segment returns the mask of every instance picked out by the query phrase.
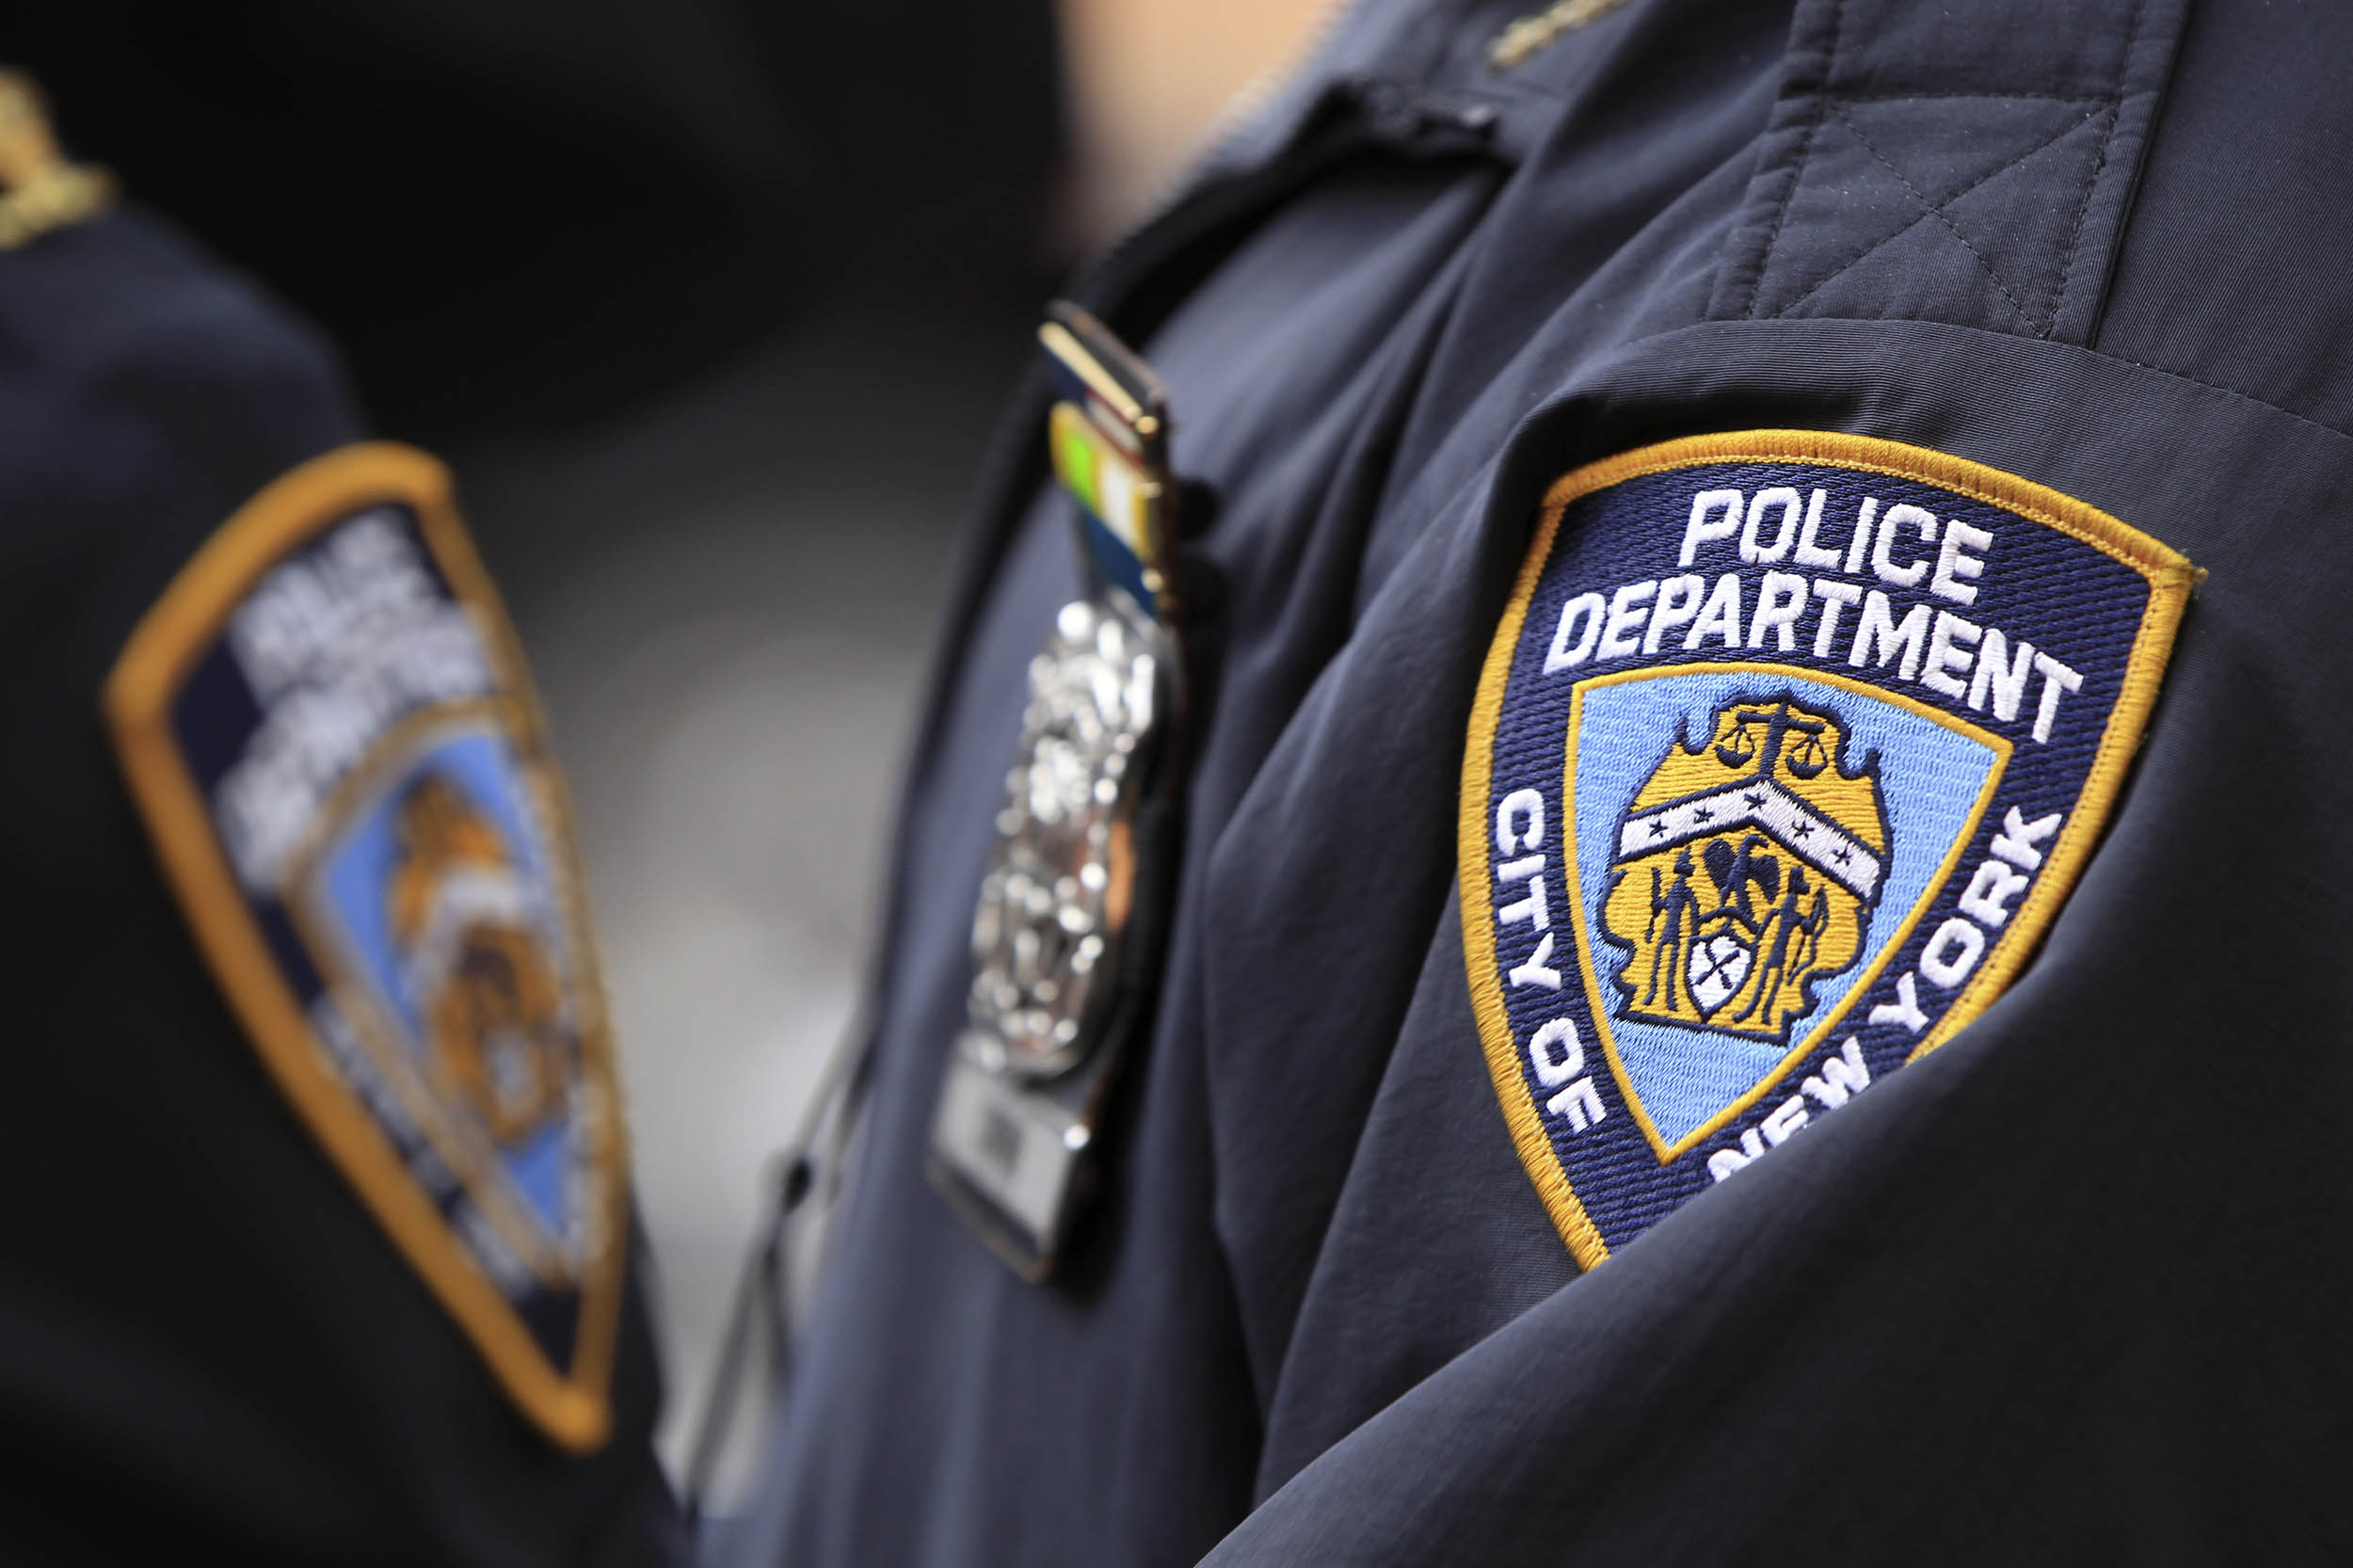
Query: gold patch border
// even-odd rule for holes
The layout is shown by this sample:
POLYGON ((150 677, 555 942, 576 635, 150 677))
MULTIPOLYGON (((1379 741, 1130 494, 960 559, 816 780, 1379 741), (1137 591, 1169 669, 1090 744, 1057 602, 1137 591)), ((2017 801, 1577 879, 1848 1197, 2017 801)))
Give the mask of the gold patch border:
POLYGON ((414 1269, 459 1325, 518 1408, 559 1446, 579 1453, 600 1448, 612 1431, 610 1383, 616 1349, 627 1246, 626 1140, 605 1003, 566 789, 548 754, 546 724, 511 624, 456 511, 448 470, 430 456, 393 442, 366 442, 337 449, 290 470, 245 504, 200 548, 135 629, 103 686, 100 707, 163 869, 207 962, 273 1078, 414 1269), (432 556, 481 634, 501 691, 517 716, 517 752, 549 810, 550 859, 563 910, 578 942, 583 1061, 603 1088, 604 1112, 593 1123, 594 1159, 606 1178, 601 1249, 583 1266, 580 1324, 570 1369, 559 1370, 540 1349, 520 1316, 457 1241, 353 1093, 320 1064, 309 1023, 269 953, 223 854, 211 815, 169 730, 169 705, 246 594, 283 556, 360 510, 387 502, 410 507, 432 556))
MULTIPOLYGON (((1753 674, 1814 681, 1892 704, 1986 745, 1995 759, 1971 808, 1970 816, 1917 900, 1865 972, 1849 984, 1846 995, 1817 1025, 1752 1087, 1685 1137, 1671 1143, 1657 1131, 1618 1053, 1605 1008, 1592 936, 1575 882, 1568 885, 1577 963, 1597 1034, 1625 1103, 1662 1166, 1696 1147, 1770 1093, 1801 1061, 1833 1033, 1883 972, 1954 875, 2006 774, 2015 747, 2011 741, 1910 697, 1847 676, 1765 662, 1748 661, 1642 667, 1586 678, 1573 686, 1568 728, 1571 738, 1561 789, 1562 816, 1574 828, 1576 748, 1585 693, 1593 688, 1690 674, 1753 674)), ((1565 841, 1564 865, 1576 872, 1578 848, 1573 831, 1565 841)))
POLYGON ((1486 923, 1486 805, 1492 780, 1492 747, 1510 671, 1535 587, 1556 544, 1561 517, 1576 500, 1631 478, 1685 468, 1733 461, 1790 461, 1879 473, 1934 485, 2054 528, 2137 570, 2151 589, 2117 696, 2089 771, 2034 888, 1962 990, 1906 1061, 1914 1060, 1946 1040, 1983 1011, 2023 967, 2083 869, 2115 803, 2152 710, 2198 571, 2183 554, 2086 503, 1998 469, 1908 443, 1839 432, 1761 429, 1682 438, 1646 446, 1572 470, 1546 488, 1539 520, 1488 652, 1471 707, 1458 812, 1458 894, 1472 1003, 1493 1084, 1519 1157, 1564 1243, 1581 1269, 1592 1269, 1608 1258, 1609 1249, 1568 1182, 1524 1079, 1495 968, 1493 936, 1486 923))

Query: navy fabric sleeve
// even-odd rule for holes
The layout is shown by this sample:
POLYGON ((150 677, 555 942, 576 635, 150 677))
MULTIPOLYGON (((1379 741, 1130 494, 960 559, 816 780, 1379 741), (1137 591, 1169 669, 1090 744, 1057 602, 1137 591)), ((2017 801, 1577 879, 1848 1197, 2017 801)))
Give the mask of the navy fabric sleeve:
MULTIPOLYGON (((2329 1477, 2344 1464, 2353 1364, 2330 1311, 2349 1214, 2332 1132, 2350 1082, 2335 951, 2347 918, 2349 760, 2335 717, 2353 669, 2335 624, 2353 572, 2331 522, 2353 478, 2332 260, 2346 244, 2341 172, 2305 155, 2343 137, 2335 95, 2280 88, 2347 41, 2335 13, 2304 7, 2260 27, 2240 8, 2205 6, 2191 24, 2091 352, 2000 334, 1859 321, 1733 323, 1673 335, 1566 392, 1505 461, 1545 475, 1655 429, 1774 424, 1898 433, 2085 494, 2180 548, 2204 570, 2150 733, 2116 821, 2038 958, 2005 998, 1950 1046, 1878 1086, 1867 1112, 1808 1131, 1801 1157, 1762 1163, 1501 1329, 1397 1368, 1354 1402, 1300 1395, 1297 1432, 1270 1435, 1275 1491, 1210 1561, 1401 1563, 1818 1561, 2335 1560, 2353 1548, 2353 1512, 2329 1477)), ((1440 1267, 1460 1275, 1458 1230, 1421 1218, 1467 1203, 1420 1153, 1454 1135, 1443 1102, 1386 1094, 1375 1109, 1297 1336, 1325 1361, 1365 1358, 1366 1304, 1440 1267)), ((1479 1071, 1455 921, 1441 926, 1393 1062, 1451 1057, 1462 1078, 1479 1071)), ((1524 525, 1508 504, 1485 524, 1506 542, 1524 525)), ((1375 613, 1385 631, 1439 617, 1375 613)), ((1463 619, 1492 614, 1465 587, 1463 619)))
MULTIPOLYGON (((2064 474, 2158 529, 2208 568, 2127 803, 2039 958, 2006 998, 1948 1047, 1876 1086, 1867 1111, 1808 1131, 1801 1158, 1776 1158, 1669 1218, 1606 1264, 1443 1362, 1377 1325, 1426 1279, 1465 1278, 1461 1229, 1425 1215, 1525 1207, 1524 1176, 1430 1156, 1460 1132, 1442 1097, 1386 1094, 1375 1108, 1295 1340, 1302 1384, 1269 1441, 1301 1466, 1210 1560, 1214 1562, 1702 1562, 1785 1548, 1813 1561, 2329 1560, 2353 1541, 2353 1519, 2325 1475, 2345 1454, 2342 1405, 2353 1370, 2329 1308, 2348 1209, 2329 1131, 2348 1089, 2332 953, 2352 856, 2343 746, 2327 722, 2349 669, 2329 608, 2352 586, 2341 552, 2312 548, 2353 470, 2347 437, 2253 402, 2068 349, 2012 352, 1962 333, 1849 328, 1700 334, 1678 347, 1717 360, 1716 397, 1772 390, 1791 407, 1939 431, 1947 446, 2064 474), (1935 373, 1905 394, 1873 384, 1890 353, 1935 373), (2195 428, 2196 450, 2164 450, 2168 432, 2195 428)), ((1393 1063, 1450 1059, 1463 1080, 1481 1073, 1454 921, 1441 927, 1393 1063)), ((1673 364, 1655 362, 1609 389, 1613 402, 1689 393, 1673 364)))
POLYGON ((99 720, 99 686, 136 622, 205 538, 253 493, 290 467, 365 433, 334 355, 314 332, 152 217, 131 207, 0 256, 0 640, 10 673, 7 781, 0 833, 15 913, 5 954, 12 1038, 0 1123, 0 1558, 31 1565, 196 1558, 249 1562, 648 1563, 671 1560, 667 1498, 647 1442, 659 1390, 642 1308, 631 1310, 616 1381, 618 1432, 593 1459, 563 1456, 525 1423, 281 1098, 203 967, 128 798, 99 720))

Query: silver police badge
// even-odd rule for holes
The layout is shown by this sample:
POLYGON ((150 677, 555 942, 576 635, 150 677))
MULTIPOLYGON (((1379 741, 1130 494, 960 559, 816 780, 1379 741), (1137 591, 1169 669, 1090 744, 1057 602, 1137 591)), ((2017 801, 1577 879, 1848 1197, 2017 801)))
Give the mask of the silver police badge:
POLYGON ((1032 661, 1021 730, 996 827, 996 851, 975 907, 968 1023, 951 1057, 934 1126, 932 1176, 978 1233, 1025 1278, 1045 1278, 1092 1183, 1092 1148, 1123 1048, 1149 1011, 1178 778, 1173 730, 1184 692, 1164 396, 1151 372, 1082 312, 1058 306, 1041 334, 1064 392, 1048 415, 1048 443, 1058 479, 1077 504, 1077 540, 1093 591, 1059 610, 1050 636, 1032 661))
POLYGON ((1115 992, 1110 960, 1133 911, 1136 877, 1134 813, 1161 704, 1165 639, 1112 604, 1080 600, 1060 610, 1053 635, 1030 665, 1030 695, 1016 763, 1008 777, 994 865, 984 880, 972 931, 976 972, 969 998, 972 1048, 984 1066, 1034 1080, 1051 1079, 1074 1065, 1101 1031, 1115 992))
POLYGON ((1174 650, 1164 632, 1112 595, 1064 605, 1048 642, 1032 661, 1023 728, 999 815, 996 851, 975 908, 968 1014, 943 1087, 934 1143, 936 1177, 987 1241, 1025 1277, 1044 1278, 1091 1179, 1087 1157, 1123 1040, 1144 1004, 1135 944, 1145 941, 1161 824, 1151 806, 1163 756, 1163 718, 1174 703, 1174 650))

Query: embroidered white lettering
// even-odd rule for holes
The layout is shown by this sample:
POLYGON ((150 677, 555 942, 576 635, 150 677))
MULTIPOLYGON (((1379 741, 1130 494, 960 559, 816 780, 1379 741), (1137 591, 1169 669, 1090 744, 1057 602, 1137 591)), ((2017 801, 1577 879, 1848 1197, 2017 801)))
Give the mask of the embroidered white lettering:
POLYGON ((1925 604, 1916 605, 1898 622, 1893 617, 1890 600, 1884 592, 1875 589, 1865 594, 1849 660, 1850 666, 1863 667, 1876 645, 1876 663, 1882 667, 1900 654, 1897 673, 1902 680, 1912 680, 1917 670, 1929 625, 1929 608, 1925 604))
POLYGON ((1984 629, 1968 694, 1969 704, 1975 711, 1985 712, 1990 695, 1996 717, 2005 721, 2016 719, 2035 652, 2032 643, 2019 642, 2014 662, 2009 655, 2006 635, 1996 628, 1984 629))
POLYGON ((1931 593, 1963 604, 1974 604, 1978 591, 1971 583, 1960 580, 1978 578, 1984 570, 1985 561, 1965 552, 1970 550, 1985 552, 1994 540, 1992 532, 1970 525, 1956 516, 1946 520, 1936 566, 1929 586, 1931 593))
POLYGON ((1650 607, 1643 602, 1651 598, 1657 586, 1655 579, 1623 585, 1613 595, 1596 655, 1601 660, 1623 658, 1640 651, 1640 644, 1633 634, 1650 613, 1650 607))
POLYGON ((1825 1113, 1841 1106, 1873 1080, 1856 1037, 1849 1036, 1838 1052, 1824 1059, 1821 1075, 1805 1077, 1798 1093, 1780 1103, 1758 1123, 1740 1133, 1738 1145, 1721 1147, 1710 1154, 1706 1167, 1713 1181, 1721 1182, 1763 1155, 1768 1147, 1780 1145, 1813 1118, 1805 1100, 1813 1098, 1825 1113))
POLYGON ((1740 536, 1739 554, 1744 563, 1772 564, 1787 554, 1799 523, 1803 504, 1796 488, 1778 487, 1760 491, 1750 502, 1740 536), (1775 534, 1769 543, 1759 540, 1759 523, 1769 507, 1779 513, 1775 534))
POLYGON ((1696 574, 1687 574, 1664 580, 1659 585, 1657 597, 1641 647, 1644 654, 1656 654, 1668 632, 1689 623, 1696 616, 1706 586, 1705 579, 1696 574))
POLYGON ((1507 978, 1515 989, 1532 986, 1557 991, 1561 988, 1561 977, 1560 970, 1549 966, 1555 939, 1553 934, 1546 932, 1542 936, 1534 952, 1526 962, 1507 971, 1507 978))
POLYGON ((1524 788, 1508 792, 1498 804, 1496 822, 1496 839, 1498 854, 1513 855, 1541 847, 1545 837, 1545 808, 1543 795, 1537 790, 1524 788), (1524 822, 1525 827, 1514 825, 1524 822))
POLYGON ((1600 594, 1588 592, 1575 596, 1564 604, 1545 660, 1545 673, 1551 674, 1583 662, 1592 654, 1606 615, 1606 605, 1600 594))
POLYGON ((2056 833, 2064 821, 2064 813, 2052 813, 2030 823, 2025 820, 2019 808, 2011 807, 2005 816, 2001 831, 1989 846, 1990 853, 2009 861, 2023 870, 2031 872, 2041 865, 2043 855, 2037 845, 2056 833))
POLYGON ((1931 1020, 1917 1004, 1915 974, 1908 970, 1899 979, 1897 985, 1897 1001, 1874 1005, 1868 1019, 1871 1023, 1900 1022, 1915 1036, 1928 1028, 1931 1020))
POLYGON ((1769 630, 1777 632, 1779 648, 1785 652, 1793 651, 1796 627, 1808 599, 1807 581, 1801 575, 1773 571, 1765 575, 1751 625, 1748 646, 1753 649, 1764 647, 1769 630))
POLYGON ((431 614, 436 596, 417 550, 391 512, 381 509, 362 514, 340 525, 311 555, 272 568, 232 617, 226 634, 242 672, 264 705, 306 674, 314 679, 388 641, 400 627, 431 614))
POLYGON ((1863 590, 1851 584, 1817 578, 1813 584, 1813 593, 1821 605, 1814 648, 1817 658, 1829 659, 1831 652, 1842 608, 1850 608, 1860 602, 1863 590))
POLYGON ((1965 650, 1980 639, 1981 628, 1941 608, 1937 613, 1919 677, 1920 682, 1955 699, 1966 699, 1968 686, 1951 670, 1966 670, 1971 664, 1971 655, 1965 650))
POLYGON ((1580 1077, 1546 1100, 1546 1110, 1555 1116, 1566 1118, 1573 1131, 1581 1131, 1606 1118, 1607 1112, 1590 1077, 1580 1077))
POLYGON ((1918 973, 1942 988, 1950 990, 1961 985, 1985 949, 1985 936, 1978 927, 1964 918, 1955 916, 1944 921, 1923 950, 1918 965, 1918 973))
POLYGON ((1539 872, 1545 858, 1539 856, 1525 861, 1512 863, 1498 869, 1498 880, 1509 879, 1514 867, 1531 867, 1525 874, 1526 895, 1519 900, 1497 907, 1497 920, 1499 924, 1528 921, 1535 931, 1548 931, 1549 920, 1545 880, 1539 872))
POLYGON ((1740 528, 1743 493, 1737 489, 1716 489, 1699 492, 1694 496, 1682 545, 1678 565, 1687 568, 1693 564, 1700 544, 1732 537, 1740 528))
POLYGON ((1540 1026, 1529 1040, 1528 1052, 1532 1068, 1540 1082, 1547 1088, 1559 1088, 1582 1072, 1585 1059, 1584 1046, 1573 1019, 1563 1015, 1540 1026))
POLYGON ((1804 524, 1792 555, 1792 565, 1818 569, 1837 569, 1842 559, 1838 552, 1820 547, 1817 541, 1826 502, 1826 491, 1817 487, 1812 491, 1804 524))
POLYGON ((1873 571, 1880 580, 1896 586, 1909 588, 1916 585, 1929 569, 1927 558, 1917 558, 1907 566, 1897 567, 1891 558, 1891 547, 1901 530, 1914 527, 1923 542, 1934 541, 1937 520, 1934 515, 1920 507, 1905 503, 1890 507, 1881 519, 1872 552, 1873 571))
POLYGON ((2034 656, 2035 668, 2045 677, 2032 735, 2038 743, 2047 742, 2055 722, 2062 692, 2073 693, 2080 689, 2083 680, 2074 670, 2039 649, 2034 656))
POLYGON ((1809 1118, 1802 1095, 1793 1095, 1777 1107, 1760 1123, 1760 1129, 1769 1144, 1777 1146, 1806 1124, 1809 1118))
POLYGON ((1737 573, 1724 573, 1719 579, 1696 622, 1683 642, 1686 650, 1694 649, 1709 635, 1721 637, 1725 647, 1735 648, 1741 647, 1742 633, 1741 588, 1737 573))
POLYGON ((2007 904, 2028 886, 2031 877, 2010 869, 1998 859, 1989 858, 1978 865, 1957 904, 1961 912, 1993 929, 2000 929, 2010 916, 2007 904))
POLYGON ((1871 1082, 1871 1075, 1862 1054, 1858 1038, 1850 1035, 1843 1044, 1839 1052, 1824 1058, 1820 1076, 1806 1076, 1801 1086, 1801 1092, 1814 1099, 1827 1111, 1844 1105, 1853 1094, 1859 1093, 1871 1082))
POLYGON ((1850 576, 1860 575, 1874 536, 1874 520, 1880 504, 1876 498, 1867 497, 1861 503, 1855 530, 1849 542, 1843 565, 1844 574, 1850 576))

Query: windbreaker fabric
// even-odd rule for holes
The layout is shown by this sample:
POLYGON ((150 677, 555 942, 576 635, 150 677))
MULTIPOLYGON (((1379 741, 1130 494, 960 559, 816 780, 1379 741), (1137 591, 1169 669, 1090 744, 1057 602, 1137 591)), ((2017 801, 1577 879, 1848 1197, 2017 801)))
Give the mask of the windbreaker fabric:
POLYGON ((1631 0, 1504 73, 1484 63, 1509 6, 1371 4, 1172 212, 1109 256, 1079 288, 1167 379, 1178 468, 1216 500, 1194 547, 1218 571, 1176 920, 1157 1025, 1120 1097, 1104 1194, 1061 1283, 1032 1288, 1003 1271, 923 1181, 923 1144, 968 983, 967 930, 1032 652, 1077 580, 1062 504, 1043 488, 1040 401, 1016 406, 983 498, 906 799, 878 1005, 869 1136, 744 1558, 749 1563, 1391 1563, 2326 1560, 2353 1544, 2342 1487, 2353 1359, 2330 1304, 2349 1217, 2329 1128, 2348 1088, 2341 947, 2353 859, 2339 604, 2353 580, 2335 522, 2353 478, 2344 148, 2353 114, 2329 79, 2353 25, 2326 6, 2166 3, 1739 6, 1631 0), (1457 794, 1478 675, 1552 480, 1651 442, 1767 427, 1867 435, 1992 466, 2113 515, 2203 568, 2136 765, 2076 888, 2016 982, 1959 1036, 1580 1274, 1520 1164, 1481 1055, 1455 900, 1457 794))

